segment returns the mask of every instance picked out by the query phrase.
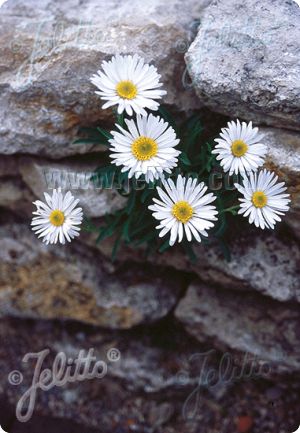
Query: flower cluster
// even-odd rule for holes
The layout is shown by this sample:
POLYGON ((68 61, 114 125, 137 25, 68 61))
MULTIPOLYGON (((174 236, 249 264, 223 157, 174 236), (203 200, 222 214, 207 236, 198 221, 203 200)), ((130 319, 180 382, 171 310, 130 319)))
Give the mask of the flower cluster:
POLYGON ((223 170, 231 175, 234 173, 242 175, 243 179, 242 185, 235 183, 235 187, 245 197, 238 200, 241 202, 240 208, 238 213, 249 218, 249 224, 254 223, 256 227, 274 229, 275 222, 281 220, 279 215, 283 215, 289 208, 289 194, 285 194, 286 188, 284 182, 278 183, 278 176, 271 172, 266 170, 257 170, 264 164, 264 160, 267 153, 267 146, 261 143, 263 136, 259 134, 258 128, 252 128, 252 121, 247 125, 244 121, 242 125, 238 119, 237 122, 229 122, 227 128, 223 128, 220 134, 220 138, 214 140, 218 143, 212 153, 217 155, 217 160, 219 160, 223 170))
MULTIPOLYGON (((217 208, 219 196, 208 191, 208 187, 199 174, 205 171, 209 173, 216 164, 229 176, 238 175, 243 179, 235 183, 236 190, 242 194, 238 212, 249 219, 249 223, 261 228, 274 228, 275 224, 288 209, 290 200, 283 182, 278 182, 278 176, 262 168, 268 150, 266 145, 262 143, 263 137, 251 123, 232 121, 222 130, 214 148, 201 149, 205 154, 205 160, 198 155, 188 158, 174 124, 162 116, 159 101, 167 92, 161 89, 160 75, 155 67, 146 63, 139 55, 127 56, 116 55, 109 61, 104 61, 99 71, 91 77, 91 82, 98 88, 96 92, 105 103, 102 108, 115 107, 117 115, 115 129, 109 133, 97 128, 101 136, 106 138, 112 167, 116 167, 120 175, 131 181, 141 179, 149 186, 140 196, 140 203, 145 203, 144 208, 137 208, 137 220, 146 218, 144 213, 151 211, 153 220, 158 222, 159 237, 167 236, 168 244, 172 246, 177 242, 190 242, 194 239, 199 242, 208 236, 208 231, 213 228, 224 210, 217 208), (196 171, 188 172, 182 168, 181 161, 184 167, 196 167, 196 171)), ((59 191, 54 191, 52 197, 45 193, 46 204, 36 201, 37 217, 33 218, 33 229, 47 243, 52 243, 69 241, 79 234, 82 217, 82 209, 77 207, 77 202, 69 191, 65 196, 59 191)), ((125 238, 129 238, 128 228, 136 201, 136 191, 132 190, 128 199, 129 204, 125 210, 116 216, 112 228, 121 227, 125 238)), ((146 231, 151 224, 145 227, 144 239, 152 239, 154 233, 146 231)), ((100 240, 106 236, 105 230, 100 233, 100 240)), ((194 135, 195 128, 186 134, 194 135)), ((135 233, 140 232, 137 226, 135 233)))

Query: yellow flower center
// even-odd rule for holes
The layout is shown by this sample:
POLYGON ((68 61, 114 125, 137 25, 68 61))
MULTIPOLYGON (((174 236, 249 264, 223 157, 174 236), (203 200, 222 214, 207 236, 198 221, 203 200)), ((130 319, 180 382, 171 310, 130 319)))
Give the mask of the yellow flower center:
POLYGON ((116 87, 117 94, 122 98, 124 99, 128 99, 130 100, 135 98, 137 94, 137 88, 135 84, 131 81, 129 80, 125 80, 119 82, 116 87))
POLYGON ((59 210, 53 210, 50 215, 49 218, 51 224, 58 227, 63 225, 63 224, 65 220, 65 216, 63 212, 59 210))
POLYGON ((264 192, 260 191, 257 191, 253 193, 252 198, 252 202, 254 206, 258 208, 262 208, 266 205, 268 200, 266 195, 264 192))
POLYGON ((231 148, 232 154, 236 157, 241 157, 246 153, 248 149, 248 145, 242 140, 236 140, 232 142, 231 148))
POLYGON ((158 146, 155 140, 152 139, 148 137, 142 136, 138 138, 132 143, 131 148, 133 154, 138 160, 143 161, 148 160, 155 156, 156 156, 158 150, 158 146))
POLYGON ((186 223, 190 220, 193 215, 193 209, 191 205, 188 202, 184 201, 179 201, 173 205, 172 209, 172 213, 175 218, 179 221, 185 224, 186 223))

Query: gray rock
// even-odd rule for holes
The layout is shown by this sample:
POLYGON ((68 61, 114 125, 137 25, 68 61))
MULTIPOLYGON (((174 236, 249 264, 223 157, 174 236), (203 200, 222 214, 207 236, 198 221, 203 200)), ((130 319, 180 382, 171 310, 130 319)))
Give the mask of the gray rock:
POLYGON ((33 209, 32 200, 33 202, 34 197, 30 190, 26 186, 19 178, 12 177, 14 178, 5 178, 1 180, 0 185, 0 207, 8 209, 20 215, 25 216, 23 215, 30 216, 33 209))
POLYGON ((290 188, 290 192, 292 197, 292 207, 286 218, 287 223, 292 229, 297 238, 300 239, 300 217, 299 219, 300 211, 300 191, 299 186, 297 187, 290 188))
MULTIPOLYGON (((220 357, 211 355, 207 360, 207 372, 203 367, 200 358, 195 358, 195 382, 191 383, 191 372, 184 361, 207 350, 193 339, 188 339, 185 333, 172 332, 172 336, 162 328, 156 341, 150 342, 148 336, 134 333, 110 333, 94 328, 81 327, 79 331, 73 327, 59 322, 40 321, 0 320, 0 362, 1 374, 0 379, 1 423, 12 425, 16 405, 20 397, 31 387, 35 362, 25 363, 21 361, 26 353, 37 353, 46 348, 50 350, 41 368, 53 368, 53 359, 61 351, 69 358, 76 359, 80 351, 94 350, 95 360, 91 362, 90 372, 96 361, 103 361, 107 363, 107 374, 101 379, 78 381, 60 387, 56 386, 46 392, 39 390, 35 404, 32 422, 24 424, 31 427, 40 421, 45 433, 52 432, 62 425, 64 431, 80 432, 85 431, 97 433, 101 424, 101 432, 106 433, 121 431, 132 431, 164 433, 196 433, 209 430, 212 424, 219 426, 216 431, 225 432, 228 424, 229 417, 219 416, 223 413, 230 413, 231 431, 235 431, 235 415, 239 415, 242 409, 250 406, 256 414, 256 422, 261 425, 270 421, 270 405, 276 401, 285 408, 281 421, 282 431, 292 431, 298 416, 299 392, 299 381, 294 373, 290 382, 285 376, 276 379, 276 392, 270 392, 271 382, 265 382, 263 377, 251 377, 246 380, 233 379, 221 397, 214 397, 216 386, 206 389, 200 386, 200 376, 219 372, 220 357), (16 369, 22 373, 23 381, 19 386, 12 386, 7 379, 10 373, 16 369), (121 357, 117 362, 109 361, 108 355, 111 348, 119 348, 121 357), (160 343, 161 337, 166 338, 168 349, 160 343), (75 423, 73 429, 66 421, 71 420, 75 423), (176 385, 178 378, 184 379, 176 385), (52 418, 39 418, 43 415, 52 418)), ((232 351, 232 360, 236 362, 236 355, 232 351)))
POLYGON ((298 244, 294 241, 290 239, 286 239, 275 233, 249 229, 248 233, 234 239, 229 245, 231 256, 231 261, 226 261, 221 250, 217 246, 203 250, 199 250, 198 257, 198 264, 194 268, 201 279, 212 284, 219 284, 224 287, 255 290, 273 298, 282 301, 295 300, 300 302, 300 288, 299 284, 300 268, 300 253, 298 244), (203 255, 207 256, 201 264, 203 255))
POLYGON ((223 286, 256 290, 275 299, 282 301, 296 300, 300 303, 299 269, 300 259, 299 247, 297 243, 289 239, 284 239, 272 232, 253 232, 249 229, 247 234, 238 238, 229 246, 231 253, 231 259, 228 263, 221 256, 221 252, 218 253, 216 249, 208 249, 207 256, 207 273, 199 273, 200 278, 208 282, 220 282, 223 286))
POLYGON ((182 78, 185 68, 183 56, 194 33, 194 20, 199 18, 201 11, 212 0, 203 0, 199 1, 187 0, 183 3, 179 0, 169 1, 167 9, 164 0, 154 0, 143 1, 89 0, 83 4, 78 0, 70 0, 63 2, 56 0, 30 0, 25 4, 19 0, 13 0, 3 5, 0 10, 1 34, 1 63, 0 80, 1 98, 0 111, 2 120, 0 132, 0 152, 6 154, 23 153, 36 154, 57 158, 68 155, 99 150, 92 144, 84 146, 71 144, 79 126, 112 120, 111 110, 102 110, 100 99, 94 92, 95 88, 89 81, 89 77, 96 72, 102 61, 117 53, 138 53, 158 68, 168 93, 163 102, 173 105, 180 111, 200 106, 192 91, 185 91, 182 82, 182 78))
POLYGON ((60 187, 64 190, 71 190, 74 196, 79 199, 85 215, 89 217, 99 217, 116 211, 124 207, 126 203, 126 199, 121 196, 118 192, 112 189, 102 189, 101 184, 97 185, 90 179, 98 165, 97 162, 85 162, 81 161, 75 162, 66 161, 62 162, 55 162, 48 160, 36 159, 28 157, 22 157, 19 162, 19 170, 23 180, 33 192, 35 196, 43 200, 43 192, 50 192, 54 188, 60 187))
MULTIPOLYGON (((148 260, 157 264, 170 266, 179 270, 192 272, 198 275, 201 280, 216 286, 229 287, 238 291, 253 290, 280 301, 295 301, 300 302, 300 288, 299 284, 300 272, 300 255, 299 246, 296 240, 281 235, 277 230, 274 232, 270 231, 254 230, 250 228, 245 229, 241 236, 232 232, 232 238, 228 245, 232 260, 227 261, 221 248, 217 242, 213 242, 209 245, 195 245, 194 250, 197 257, 195 264, 178 248, 174 247, 163 254, 152 255, 148 260)), ((120 251, 118 256, 119 260, 132 260, 144 262, 145 258, 142 249, 133 249, 125 245, 120 251)), ((110 257, 112 248, 111 240, 109 239, 96 246, 105 256, 110 257)), ((94 235, 86 234, 80 239, 90 245, 95 245, 94 235)))
POLYGON ((293 231, 295 235, 299 240, 300 238, 300 221, 299 217, 300 209, 300 201, 298 197, 298 200, 296 204, 289 214, 286 221, 293 231))
POLYGON ((300 338, 299 331, 300 327, 299 306, 284 304, 270 300, 261 296, 247 293, 241 294, 227 290, 216 289, 195 281, 189 288, 186 295, 180 302, 175 311, 176 317, 183 323, 186 330, 200 341, 213 341, 214 346, 242 351, 279 365, 290 370, 300 370, 300 352, 299 348, 300 338))
POLYGON ((268 146, 268 153, 266 162, 266 166, 277 173, 281 180, 285 181, 288 187, 288 191, 291 195, 291 208, 284 218, 284 220, 293 230, 296 236, 300 238, 300 134, 286 130, 274 128, 261 128, 261 132, 265 134, 264 141, 268 146))
POLYGON ((18 165, 18 157, 16 156, 9 156, 1 155, 0 162, 0 178, 8 176, 16 176, 19 174, 18 165))
MULTIPOLYGON (((1 337, 0 364, 2 373, 0 381, 1 397, 5 396, 5 400, 15 407, 22 394, 30 387, 35 364, 27 365, 21 361, 26 353, 38 352, 49 347, 50 353, 46 358, 42 368, 52 368, 53 359, 58 352, 64 353, 68 359, 76 359, 80 351, 87 353, 92 348, 95 361, 91 362, 90 372, 97 361, 107 362, 107 374, 101 379, 87 380, 53 388, 45 393, 40 392, 34 408, 34 417, 41 413, 51 415, 57 418, 71 419, 84 425, 95 428, 101 424, 101 430, 106 433, 110 432, 118 419, 125 423, 128 419, 142 425, 142 421, 135 420, 133 413, 142 413, 147 417, 147 405, 156 402, 149 392, 150 387, 156 391, 161 391, 166 388, 168 376, 176 378, 176 371, 172 371, 168 365, 171 361, 175 366, 177 354, 174 350, 168 356, 163 356, 163 350, 157 347, 151 347, 146 341, 140 342, 138 338, 125 339, 123 336, 108 334, 103 331, 91 333, 83 329, 79 332, 69 332, 62 324, 50 322, 36 322, 28 326, 22 321, 1 321, 0 339, 1 337), (24 380, 21 386, 11 386, 7 379, 10 372, 16 368, 22 372, 24 380), (113 348, 120 350, 120 360, 116 362, 109 361, 108 357, 109 351, 113 348), (141 390, 148 392, 146 396, 141 401, 139 395, 141 390), (131 413, 133 405, 135 410, 131 413), (127 345, 123 346, 125 340, 127 345)), ((168 396, 164 395, 164 400, 168 402, 168 396)), ((157 422, 157 417, 153 424, 157 422)))
MULTIPOLYGON (((15 359, 21 363, 23 356, 29 351, 29 347, 31 343, 31 352, 42 350, 46 341, 53 355, 59 352, 65 353, 67 357, 75 359, 80 351, 92 349, 97 359, 108 363, 108 375, 110 379, 121 381, 130 392, 142 391, 148 393, 155 393, 173 388, 198 384, 199 364, 196 370, 189 359, 195 353, 206 349, 194 341, 190 345, 188 335, 183 331, 177 330, 170 340, 169 328, 173 329, 176 324, 172 321, 168 324, 168 328, 164 328, 156 335, 147 331, 136 333, 134 329, 126 332, 122 331, 113 331, 87 326, 80 324, 80 328, 65 323, 61 321, 35 320, 30 323, 16 318, 4 319, 0 318, 0 340, 5 344, 9 343, 15 352, 15 359), (119 351, 119 359, 115 363, 109 352, 113 347, 119 351), (161 346, 161 339, 168 339, 168 348, 161 346), (184 382, 180 374, 184 369, 188 374, 184 382), (19 333, 19 344, 15 344, 15 339, 19 333)), ((6 348, 2 345, 0 349, 0 364, 8 361, 6 348)), ((218 360, 217 350, 210 358, 210 366, 214 366, 218 360)), ((8 379, 1 374, 0 383, 0 389, 8 379)), ((30 377, 33 373, 32 369, 26 369, 26 374, 30 377)), ((5 369, 9 368, 6 363, 5 369)))
POLYGON ((279 175, 280 179, 285 181, 289 187, 300 187, 300 133, 294 132, 288 130, 273 128, 260 128, 260 132, 264 133, 264 142, 268 147, 266 165, 270 170, 274 170, 279 175))
POLYGON ((29 225, 0 226, 1 245, 0 256, 0 315, 35 318, 68 319, 110 328, 121 328, 126 329, 144 322, 151 323, 165 316, 176 304, 183 286, 183 281, 175 274, 171 278, 166 275, 163 269, 142 269, 133 265, 116 268, 100 254, 82 247, 78 244, 63 246, 45 246, 30 230, 29 225))
POLYGON ((300 65, 299 60, 300 50, 299 46, 300 32, 300 9, 294 0, 266 0, 262 2, 258 0, 219 0, 212 3, 205 11, 197 37, 191 46, 186 56, 187 66, 197 93, 201 101, 213 110, 233 117, 240 117, 263 124, 269 124, 278 127, 300 129, 299 103, 300 99, 300 65))

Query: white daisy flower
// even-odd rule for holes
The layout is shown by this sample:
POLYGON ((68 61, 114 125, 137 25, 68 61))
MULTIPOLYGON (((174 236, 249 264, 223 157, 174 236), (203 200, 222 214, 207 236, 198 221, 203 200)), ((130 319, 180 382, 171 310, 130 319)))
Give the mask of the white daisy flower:
POLYGON ((46 203, 39 200, 32 203, 36 205, 37 209, 33 214, 38 216, 33 217, 31 225, 32 225, 32 229, 38 236, 44 238, 41 240, 47 244, 55 244, 59 241, 61 244, 65 244, 65 239, 70 242, 74 237, 79 236, 80 226, 83 217, 82 208, 76 207, 79 201, 80 200, 74 198, 70 191, 64 195, 59 187, 58 191, 54 189, 51 197, 48 193, 44 193, 46 203))
POLYGON ((172 246, 176 241, 181 242, 184 236, 186 237, 189 242, 194 238, 201 243, 201 236, 208 237, 207 230, 215 225, 212 221, 216 221, 217 210, 215 206, 209 204, 217 198, 211 193, 205 194, 208 188, 203 182, 199 184, 196 179, 183 177, 179 175, 175 184, 170 178, 164 182, 164 190, 157 186, 157 191, 161 200, 154 198, 154 205, 148 206, 153 213, 155 219, 160 220, 160 224, 156 228, 160 230, 159 236, 162 237, 170 231, 170 245, 172 246))
POLYGON ((181 152, 174 147, 180 142, 176 135, 174 129, 160 117, 156 117, 151 114, 148 116, 137 116, 136 121, 125 119, 128 130, 123 129, 120 125, 116 124, 119 131, 112 131, 113 138, 109 140, 111 147, 112 154, 110 155, 112 162, 118 166, 123 166, 122 172, 129 171, 128 176, 130 178, 134 176, 138 178, 143 174, 147 182, 164 177, 164 172, 169 173, 177 164, 178 160, 178 156, 181 152))
POLYGON ((258 133, 258 128, 252 128, 252 121, 248 125, 242 121, 242 125, 238 119, 237 122, 228 122, 227 127, 221 130, 220 137, 214 140, 218 143, 212 153, 218 155, 216 159, 221 161, 220 163, 224 171, 229 173, 230 175, 234 174, 256 171, 258 167, 263 165, 265 156, 267 152, 267 146, 260 142, 264 135, 258 133))
POLYGON ((95 92, 103 99, 107 101, 102 108, 105 109, 114 105, 118 105, 118 113, 122 113, 125 110, 129 116, 132 116, 134 111, 138 114, 146 115, 145 107, 151 110, 157 110, 160 104, 155 100, 160 98, 168 92, 157 89, 163 85, 159 81, 160 77, 155 66, 144 63, 144 59, 135 54, 134 56, 128 55, 125 56, 117 55, 109 61, 103 61, 102 66, 103 71, 99 70, 90 78, 91 82, 100 90, 95 92))
POLYGON ((250 224, 254 223, 256 227, 273 229, 277 221, 281 221, 280 215, 284 215, 285 212, 289 210, 288 204, 290 203, 289 194, 284 193, 287 189, 284 182, 277 183, 278 177, 273 173, 264 169, 258 173, 250 173, 250 177, 244 176, 243 185, 235 184, 235 186, 239 192, 243 194, 244 198, 238 200, 241 202, 239 213, 245 217, 249 217, 249 222, 250 224))

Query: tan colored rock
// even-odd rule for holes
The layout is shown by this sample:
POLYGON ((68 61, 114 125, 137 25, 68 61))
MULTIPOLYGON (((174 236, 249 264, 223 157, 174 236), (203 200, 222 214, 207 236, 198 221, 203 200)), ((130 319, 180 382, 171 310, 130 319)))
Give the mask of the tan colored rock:
POLYGON ((177 302, 182 286, 182 282, 178 276, 167 277, 163 270, 142 269, 133 265, 115 268, 97 252, 74 245, 48 247, 42 244, 26 225, 0 226, 1 249, 0 254, 0 315, 32 318, 39 319, 67 319, 110 328, 119 328, 126 329, 144 322, 150 323, 168 314, 177 302))

